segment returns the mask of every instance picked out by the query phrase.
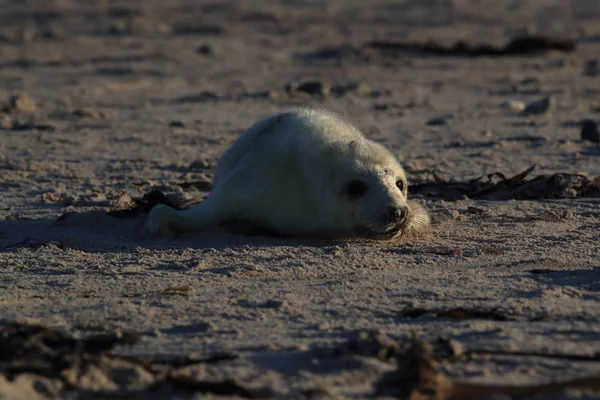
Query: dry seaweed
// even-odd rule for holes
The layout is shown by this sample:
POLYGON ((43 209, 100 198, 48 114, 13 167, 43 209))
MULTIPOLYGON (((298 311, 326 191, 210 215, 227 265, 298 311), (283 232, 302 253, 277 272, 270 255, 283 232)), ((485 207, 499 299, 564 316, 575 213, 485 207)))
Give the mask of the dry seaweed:
POLYGON ((441 57, 496 57, 538 55, 554 51, 570 53, 576 50, 576 42, 568 39, 556 39, 541 35, 523 35, 513 39, 505 45, 500 47, 489 44, 475 44, 464 41, 458 41, 449 47, 433 41, 423 42, 410 42, 383 40, 376 40, 364 43, 357 47, 346 44, 338 47, 327 47, 302 55, 303 60, 308 63, 321 60, 342 60, 346 59, 369 62, 373 60, 373 56, 396 58, 408 54, 429 55, 441 57))
POLYGON ((375 357, 382 361, 387 361, 391 359, 397 354, 398 348, 398 342, 384 333, 376 331, 371 332, 367 331, 359 331, 355 337, 333 349, 331 356, 338 357, 348 353, 371 357, 375 357))
POLYGON ((571 361, 594 362, 600 362, 600 354, 597 353, 588 355, 584 354, 569 354, 551 353, 543 352, 545 353, 526 351, 515 351, 497 350, 475 349, 470 349, 464 352, 469 355, 494 355, 520 357, 536 357, 567 360, 571 361))
POLYGON ((190 286, 171 286, 162 291, 161 293, 167 295, 171 295, 188 296, 194 293, 194 288, 190 286))
POLYGON ((440 198, 444 200, 457 200, 466 197, 473 199, 496 200, 509 200, 514 199, 518 200, 551 199, 589 197, 600 197, 600 177, 591 179, 583 175, 563 173, 557 173, 550 175, 542 175, 529 180, 525 179, 534 168, 533 166, 509 179, 503 174, 498 172, 467 181, 446 181, 434 173, 432 181, 413 184, 410 188, 411 194, 440 198), (493 178, 501 178, 496 183, 493 178))
POLYGON ((153 207, 159 204, 164 204, 174 208, 179 208, 168 200, 162 192, 158 190, 154 190, 144 194, 141 198, 132 198, 123 192, 118 198, 115 204, 107 213, 111 216, 119 218, 135 217, 141 214, 149 213, 153 207))
MULTIPOLYGON (((179 210, 188 208, 203 201, 202 200, 194 199, 185 200, 177 204, 167 199, 164 193, 159 190, 153 190, 146 193, 141 197, 132 197, 125 193, 119 194, 113 202, 112 206, 108 212, 108 215, 119 218, 135 217, 139 215, 149 213, 153 207, 159 204, 164 204, 168 206, 179 210)), ((212 182, 204 180, 177 183, 173 184, 182 188, 182 189, 195 188, 202 191, 209 191, 212 187, 212 182)))
POLYGON ((414 42, 372 41, 364 44, 362 48, 371 48, 386 51, 392 51, 411 52, 443 56, 473 57, 484 56, 509 56, 543 54, 550 51, 573 52, 576 48, 576 43, 572 40, 562 40, 539 35, 526 35, 517 37, 504 46, 498 47, 487 44, 478 45, 469 43, 465 41, 458 41, 453 46, 447 47, 431 41, 424 43, 414 42))
POLYGON ((423 316, 431 316, 440 318, 461 319, 484 319, 500 321, 515 320, 514 316, 507 312, 496 309, 472 308, 457 307, 448 309, 434 310, 428 310, 424 308, 407 307, 401 311, 401 316, 408 318, 417 318, 423 316))
POLYGON ((194 188, 198 190, 204 191, 208 191, 212 189, 212 182, 204 180, 199 180, 197 181, 186 182, 176 183, 175 185, 180 187, 183 189, 194 188))
POLYGON ((5 247, 5 249, 14 249, 27 248, 37 250, 43 248, 55 248, 62 249, 64 248, 63 244, 57 241, 51 241, 41 240, 32 238, 28 238, 24 240, 5 247))

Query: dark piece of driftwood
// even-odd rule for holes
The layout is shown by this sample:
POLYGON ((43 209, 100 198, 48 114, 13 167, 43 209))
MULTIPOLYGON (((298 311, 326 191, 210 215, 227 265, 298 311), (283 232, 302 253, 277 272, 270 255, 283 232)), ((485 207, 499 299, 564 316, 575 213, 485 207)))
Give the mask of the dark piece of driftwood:
POLYGON ((84 358, 88 361, 109 351, 116 345, 134 345, 141 337, 131 334, 106 334, 94 335, 84 339, 77 339, 68 334, 58 330, 36 325, 30 325, 14 323, 4 326, 0 331, 0 372, 10 377, 19 373, 28 372, 50 377, 60 377, 61 370, 80 363, 84 358))
POLYGON ((0 373, 11 379, 23 373, 37 375, 59 380, 64 383, 63 390, 75 394, 74 398, 95 398, 144 399, 153 398, 152 393, 160 392, 210 393, 218 395, 248 398, 268 398, 273 396, 269 388, 248 388, 232 379, 198 379, 180 372, 178 368, 186 365, 216 362, 234 359, 234 355, 226 355, 197 359, 166 358, 161 360, 145 359, 140 357, 126 356, 110 353, 115 345, 132 345, 138 342, 142 336, 134 333, 112 333, 92 335, 86 338, 79 339, 65 332, 43 326, 12 323, 0 328, 0 373), (153 381, 146 386, 138 389, 123 388, 117 391, 113 389, 90 389, 82 377, 92 370, 102 371, 109 380, 124 366, 142 368, 153 375, 153 381), (111 364, 111 360, 121 360, 118 364, 111 364))
POLYGON ((396 355, 397 369, 387 373, 377 382, 376 389, 378 394, 392 396, 402 399, 413 400, 451 400, 482 399, 493 395, 510 396, 523 396, 561 392, 570 388, 593 390, 600 390, 600 375, 595 375, 561 381, 538 384, 501 385, 476 383, 452 379, 442 374, 438 363, 435 359, 431 344, 413 337, 401 344, 396 355))

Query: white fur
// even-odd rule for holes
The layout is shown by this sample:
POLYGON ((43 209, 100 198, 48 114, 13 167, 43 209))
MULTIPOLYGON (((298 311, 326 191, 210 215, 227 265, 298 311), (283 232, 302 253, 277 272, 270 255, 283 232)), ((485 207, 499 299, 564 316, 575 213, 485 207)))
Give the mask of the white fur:
POLYGON ((429 218, 425 210, 416 203, 407 201, 406 191, 402 192, 396 185, 398 179, 406 180, 405 173, 393 155, 382 146, 365 138, 356 128, 330 113, 311 109, 302 109, 269 116, 259 121, 240 136, 223 155, 219 162, 215 173, 212 191, 205 201, 188 210, 178 211, 163 205, 158 205, 151 211, 146 227, 151 235, 167 235, 180 232, 206 230, 229 222, 240 221, 283 235, 339 238, 366 237, 385 239, 405 235, 414 235, 426 231, 429 225, 429 218), (358 199, 349 199, 345 188, 351 180, 359 180, 368 186, 366 193, 358 199), (409 210, 409 216, 401 225, 383 218, 390 207, 409 210))

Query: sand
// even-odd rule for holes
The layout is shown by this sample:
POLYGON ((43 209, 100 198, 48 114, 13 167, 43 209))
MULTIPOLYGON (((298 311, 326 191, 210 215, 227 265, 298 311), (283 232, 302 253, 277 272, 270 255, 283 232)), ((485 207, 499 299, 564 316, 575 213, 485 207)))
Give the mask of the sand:
MULTIPOLYGON (((0 27, 0 100, 4 106, 0 143, 0 321, 39 324, 82 337, 95 333, 132 332, 142 336, 138 345, 118 347, 115 353, 155 358, 188 355, 234 354, 235 359, 191 367, 192 373, 267 389, 275 399, 319 395, 335 398, 375 396, 374 383, 394 366, 391 361, 339 348, 364 330, 402 339, 412 332, 433 343, 444 337, 471 351, 490 350, 564 355, 560 358, 507 355, 477 355, 457 361, 441 360, 444 374, 482 382, 539 382, 600 372, 600 198, 487 201, 464 198, 452 202, 418 195, 435 221, 430 236, 413 242, 333 242, 236 235, 222 230, 185 235, 176 239, 144 239, 138 233, 145 216, 120 219, 105 214, 121 193, 137 196, 156 188, 178 201, 204 197, 208 191, 176 186, 181 182, 210 181, 219 156, 238 135, 260 117, 301 104, 335 110, 399 156, 412 183, 434 178, 465 180, 496 172, 514 175, 535 164, 532 176, 562 172, 600 176, 600 147, 579 140, 578 120, 600 118, 600 77, 589 64, 600 59, 600 7, 594 0, 460 1, 315 1, 47 1, 1 1, 0 27), (355 52, 360 45, 371 40, 436 41, 450 45, 457 39, 501 45, 524 31, 577 40, 577 51, 529 56, 464 58, 405 53, 355 52), (500 106, 506 100, 529 102, 551 95, 556 106, 546 114, 524 116, 500 106), (335 89, 314 94, 289 92, 286 86, 315 80, 335 89), (427 120, 449 113, 453 116, 441 125, 427 125, 427 120), (595 361, 578 361, 568 356, 595 357, 595 361)), ((14 382, 0 381, 2 398, 73 398, 75 392, 54 379, 20 375, 14 382)), ((90 387, 118 392, 153 380, 142 373, 127 384, 97 378, 90 387)), ((555 399, 600 398, 600 394, 572 391, 556 394, 555 399)), ((168 391, 157 398, 176 398, 168 391)))

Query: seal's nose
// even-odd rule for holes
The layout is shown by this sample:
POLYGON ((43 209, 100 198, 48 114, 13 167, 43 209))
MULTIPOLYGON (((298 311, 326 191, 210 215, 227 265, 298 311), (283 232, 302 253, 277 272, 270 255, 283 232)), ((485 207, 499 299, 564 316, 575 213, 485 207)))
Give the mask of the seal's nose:
POLYGON ((388 221, 398 223, 404 222, 404 221, 408 216, 408 208, 404 206, 389 206, 388 208, 388 212, 387 217, 388 221))

